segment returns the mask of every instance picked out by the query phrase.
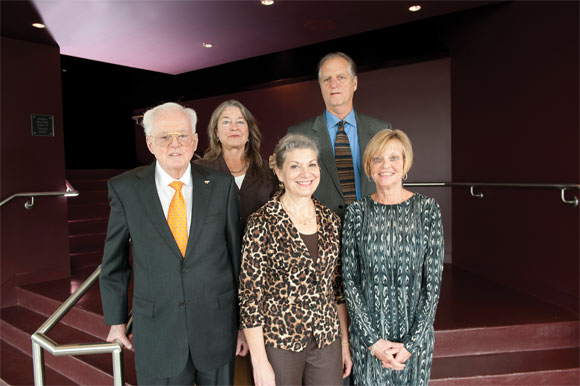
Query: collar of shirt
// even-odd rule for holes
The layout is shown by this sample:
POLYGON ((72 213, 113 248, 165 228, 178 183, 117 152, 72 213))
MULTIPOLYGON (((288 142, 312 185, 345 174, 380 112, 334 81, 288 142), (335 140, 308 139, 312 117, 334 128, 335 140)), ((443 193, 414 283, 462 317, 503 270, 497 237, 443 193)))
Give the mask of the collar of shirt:
MULTIPOLYGON (((156 162, 155 177, 156 183, 162 186, 168 186, 171 182, 176 181, 160 166, 159 162, 156 162)), ((184 185, 190 186, 192 185, 191 168, 191 164, 189 164, 185 172, 182 177, 178 179, 180 181, 184 183, 184 185)))
MULTIPOLYGON (((341 121, 338 117, 326 110, 325 113, 326 123, 330 138, 333 149, 336 135, 338 128, 337 124, 341 121)), ((345 124, 345 131, 351 142, 357 133, 357 127, 354 109, 344 118, 345 124)))

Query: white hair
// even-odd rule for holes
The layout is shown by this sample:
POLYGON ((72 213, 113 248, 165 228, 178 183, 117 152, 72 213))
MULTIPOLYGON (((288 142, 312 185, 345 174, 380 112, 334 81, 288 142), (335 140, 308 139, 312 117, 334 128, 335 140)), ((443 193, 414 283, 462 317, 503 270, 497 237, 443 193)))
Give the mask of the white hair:
POLYGON ((176 110, 185 112, 189 117, 191 123, 192 133, 195 133, 196 129, 197 119, 196 111, 191 108, 185 107, 177 103, 172 102, 168 102, 150 109, 145 112, 142 123, 146 136, 150 136, 153 129, 153 121, 156 114, 162 111, 176 110))
POLYGON ((318 161, 320 150, 318 144, 315 138, 307 135, 295 133, 291 133, 285 135, 278 143, 270 160, 270 166, 273 170, 274 166, 282 169, 285 161, 287 153, 296 149, 309 149, 315 152, 318 161))

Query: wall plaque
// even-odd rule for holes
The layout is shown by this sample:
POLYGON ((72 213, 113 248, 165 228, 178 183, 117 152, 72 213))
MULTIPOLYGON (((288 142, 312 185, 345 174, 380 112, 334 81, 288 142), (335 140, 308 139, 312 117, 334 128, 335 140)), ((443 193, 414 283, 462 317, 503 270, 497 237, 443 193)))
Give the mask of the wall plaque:
POLYGON ((50 136, 54 137, 54 115, 35 114, 31 114, 31 120, 32 136, 50 136))

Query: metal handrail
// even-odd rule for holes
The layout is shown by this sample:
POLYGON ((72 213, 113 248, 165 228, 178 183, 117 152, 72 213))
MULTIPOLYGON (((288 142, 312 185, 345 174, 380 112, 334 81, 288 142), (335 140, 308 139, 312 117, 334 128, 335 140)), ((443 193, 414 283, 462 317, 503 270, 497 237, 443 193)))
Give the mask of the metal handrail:
POLYGON ((574 196, 570 199, 566 199, 565 192, 569 189, 576 189, 580 190, 580 184, 547 184, 525 183, 501 183, 467 182, 419 182, 415 183, 409 182, 411 183, 404 183, 403 186, 416 187, 470 187, 470 194, 474 197, 481 198, 485 197, 482 192, 477 193, 473 190, 477 187, 508 188, 528 188, 551 189, 555 189, 560 190, 561 194, 560 197, 562 202, 574 206, 572 207, 577 207, 579 203, 578 197, 574 196))
MULTIPOLYGON (((115 386, 120 386, 124 384, 124 378, 122 360, 122 348, 119 342, 108 343, 104 342, 71 344, 59 345, 55 342, 46 336, 49 332, 68 312, 82 297, 97 280, 101 271, 101 266, 99 265, 86 281, 79 286, 74 292, 37 330, 31 337, 32 342, 33 362, 34 382, 36 386, 45 385, 43 348, 55 356, 80 355, 107 353, 111 353, 113 360, 113 377, 115 386)), ((127 324, 126 333, 128 334, 131 328, 132 322, 132 317, 127 324)))
POLYGON ((16 193, 0 202, 0 207, 7 203, 13 199, 19 197, 29 197, 30 199, 23 206, 28 210, 32 209, 34 205, 34 198, 42 196, 56 196, 75 197, 81 194, 66 180, 66 191, 62 192, 32 192, 16 193))

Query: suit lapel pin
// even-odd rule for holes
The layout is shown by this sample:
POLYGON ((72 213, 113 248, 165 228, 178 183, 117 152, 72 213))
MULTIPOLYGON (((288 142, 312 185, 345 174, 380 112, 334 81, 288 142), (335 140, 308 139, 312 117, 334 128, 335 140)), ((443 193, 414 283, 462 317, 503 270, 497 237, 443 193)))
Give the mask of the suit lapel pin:
POLYGON ((210 183, 212 181, 208 180, 205 180, 204 182, 206 185, 210 183))

